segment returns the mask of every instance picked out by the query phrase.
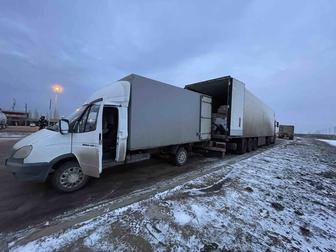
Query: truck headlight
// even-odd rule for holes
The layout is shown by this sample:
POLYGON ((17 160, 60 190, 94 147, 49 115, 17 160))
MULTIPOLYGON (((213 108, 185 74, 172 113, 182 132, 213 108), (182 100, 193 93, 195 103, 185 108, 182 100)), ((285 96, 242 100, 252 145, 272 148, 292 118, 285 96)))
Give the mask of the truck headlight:
POLYGON ((32 149, 32 145, 26 145, 28 146, 24 146, 17 150, 15 152, 13 156, 13 158, 17 158, 19 159, 23 158, 23 159, 25 158, 31 153, 32 149))

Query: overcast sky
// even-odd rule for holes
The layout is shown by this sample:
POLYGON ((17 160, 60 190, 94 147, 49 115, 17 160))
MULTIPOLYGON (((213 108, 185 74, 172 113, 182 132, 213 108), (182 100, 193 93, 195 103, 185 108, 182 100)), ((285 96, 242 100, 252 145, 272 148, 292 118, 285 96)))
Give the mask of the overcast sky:
POLYGON ((64 87, 64 92, 59 98, 61 115, 67 115, 84 101, 94 91, 132 72, 175 85, 183 87, 184 84, 227 75, 231 75, 244 82, 250 90, 260 98, 276 112, 277 119, 282 123, 295 124, 298 131, 312 131, 331 128, 336 125, 336 1, 271 1, 267 0, 261 1, 119 1, 28 1, 0 0, 0 107, 6 109, 11 107, 12 99, 17 98, 16 110, 23 110, 26 102, 30 110, 48 111, 49 98, 53 97, 51 90, 51 83, 61 83, 64 87))

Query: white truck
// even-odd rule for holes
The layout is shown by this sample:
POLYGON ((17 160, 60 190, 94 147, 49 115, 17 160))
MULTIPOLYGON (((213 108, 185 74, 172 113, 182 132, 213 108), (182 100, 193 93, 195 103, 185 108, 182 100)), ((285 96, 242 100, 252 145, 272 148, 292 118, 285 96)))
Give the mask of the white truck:
POLYGON ((152 153, 160 152, 173 157, 175 164, 180 166, 186 163, 189 153, 195 149, 207 151, 220 151, 224 154, 226 150, 226 146, 235 148, 241 154, 255 149, 260 145, 274 143, 275 126, 274 113, 265 105, 245 88, 245 84, 229 76, 188 85, 184 89, 140 76, 132 74, 96 92, 79 108, 67 119, 61 119, 58 124, 51 128, 45 129, 28 136, 15 144, 10 158, 6 160, 6 167, 19 179, 43 182, 50 176, 53 185, 58 191, 69 192, 77 190, 84 186, 90 177, 99 177, 103 169, 112 166, 148 159, 152 153))
POLYGON ((22 139, 14 145, 12 155, 6 162, 7 167, 18 179, 43 182, 50 176, 53 186, 60 191, 65 192, 75 191, 85 185, 89 176, 99 177, 104 168, 126 163, 148 159, 153 152, 164 152, 171 155, 179 166, 185 164, 193 144, 210 140, 211 136, 211 98, 205 95, 132 74, 96 92, 79 108, 67 119, 61 119, 55 127, 41 130, 22 139))

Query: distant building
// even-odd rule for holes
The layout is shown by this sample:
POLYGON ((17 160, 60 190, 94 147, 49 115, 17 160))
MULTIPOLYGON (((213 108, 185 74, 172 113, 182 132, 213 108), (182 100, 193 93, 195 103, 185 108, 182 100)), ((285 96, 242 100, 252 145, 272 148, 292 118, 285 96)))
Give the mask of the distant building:
POLYGON ((2 111, 7 117, 7 123, 8 125, 17 126, 22 126, 27 125, 28 120, 29 116, 29 114, 28 112, 10 111, 2 110, 2 111))

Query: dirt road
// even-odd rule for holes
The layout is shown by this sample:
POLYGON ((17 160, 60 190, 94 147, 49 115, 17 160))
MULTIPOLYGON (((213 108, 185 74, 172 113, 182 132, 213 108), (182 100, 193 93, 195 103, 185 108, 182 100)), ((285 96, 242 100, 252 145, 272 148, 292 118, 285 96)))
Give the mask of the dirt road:
MULTIPOLYGON (((0 231, 6 233, 18 230, 32 225, 51 220, 53 217, 76 208, 83 207, 99 202, 116 198, 153 185, 178 176, 208 166, 208 164, 218 162, 218 158, 205 158, 201 156, 195 155, 191 158, 187 165, 183 167, 177 167, 164 160, 154 159, 142 162, 105 170, 100 179, 92 179, 87 187, 79 191, 69 194, 61 194, 54 191, 48 183, 44 184, 37 184, 17 181, 11 174, 4 170, 4 164, 5 160, 9 155, 12 147, 19 138, 10 138, 7 134, 5 138, 0 138, 0 231)), ((228 154, 224 159, 228 160, 237 156, 228 154)), ((249 153, 244 155, 248 157, 256 153, 249 153)))

